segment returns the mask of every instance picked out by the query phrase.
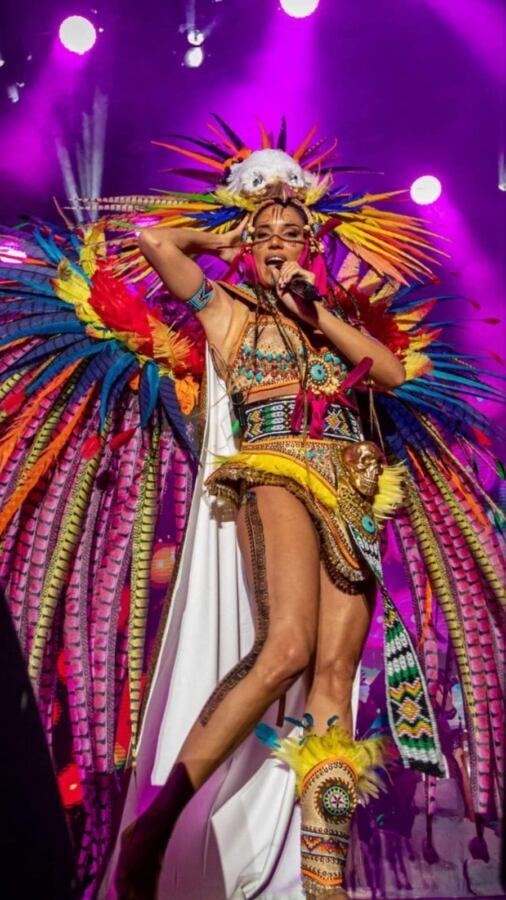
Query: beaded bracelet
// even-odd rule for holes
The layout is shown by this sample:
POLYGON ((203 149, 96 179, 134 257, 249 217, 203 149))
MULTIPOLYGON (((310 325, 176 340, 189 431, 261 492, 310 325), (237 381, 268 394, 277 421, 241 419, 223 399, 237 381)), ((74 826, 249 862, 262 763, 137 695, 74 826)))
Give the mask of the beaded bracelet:
POLYGON ((204 277, 202 283, 196 292, 186 302, 192 311, 196 313, 202 311, 210 301, 214 291, 214 287, 211 281, 204 277))

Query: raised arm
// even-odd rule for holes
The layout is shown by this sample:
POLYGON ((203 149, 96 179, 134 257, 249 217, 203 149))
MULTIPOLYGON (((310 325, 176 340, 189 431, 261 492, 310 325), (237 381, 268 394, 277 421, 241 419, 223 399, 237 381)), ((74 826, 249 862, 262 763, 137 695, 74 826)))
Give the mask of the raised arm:
POLYGON ((218 235, 203 231, 160 227, 142 229, 138 240, 139 248, 149 263, 157 272, 166 286, 175 297, 188 303, 202 323, 208 340, 219 348, 229 326, 233 301, 218 285, 206 279, 200 265, 190 257, 207 254, 226 259, 232 254, 239 239, 242 228, 237 228, 224 235, 218 235))

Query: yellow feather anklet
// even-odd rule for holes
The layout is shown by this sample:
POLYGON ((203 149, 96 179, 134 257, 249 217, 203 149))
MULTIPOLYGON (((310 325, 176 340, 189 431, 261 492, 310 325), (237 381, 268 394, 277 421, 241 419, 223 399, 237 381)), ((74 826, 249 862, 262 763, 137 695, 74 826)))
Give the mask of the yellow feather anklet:
POLYGON ((358 802, 377 795, 383 787, 383 782, 375 770, 384 763, 387 741, 383 738, 374 738, 356 742, 339 724, 334 724, 321 736, 309 729, 301 740, 291 737, 279 741, 272 754, 287 763, 295 772, 297 794, 300 798, 302 818, 301 827, 301 868, 304 890, 311 896, 337 895, 343 884, 348 850, 351 819, 358 802))

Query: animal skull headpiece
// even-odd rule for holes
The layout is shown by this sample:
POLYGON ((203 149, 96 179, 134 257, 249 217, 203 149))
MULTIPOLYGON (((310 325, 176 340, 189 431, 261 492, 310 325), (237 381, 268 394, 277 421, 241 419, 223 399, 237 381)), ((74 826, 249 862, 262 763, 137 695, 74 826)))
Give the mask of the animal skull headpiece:
POLYGON ((252 152, 244 161, 232 164, 229 175, 226 180, 226 186, 231 193, 261 198, 276 182, 281 182, 293 190, 293 194, 303 193, 314 184, 314 176, 304 170, 297 161, 287 153, 278 149, 264 149, 252 152))

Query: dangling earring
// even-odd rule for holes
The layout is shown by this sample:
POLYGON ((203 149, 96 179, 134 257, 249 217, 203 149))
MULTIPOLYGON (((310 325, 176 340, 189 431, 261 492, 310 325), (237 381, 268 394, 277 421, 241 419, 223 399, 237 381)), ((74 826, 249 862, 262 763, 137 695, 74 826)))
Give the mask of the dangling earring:
POLYGON ((322 241, 318 239, 317 234, 318 236, 319 227, 316 221, 305 225, 303 230, 307 236, 310 256, 311 260, 319 254, 323 254, 324 250, 324 246, 322 241))
POLYGON ((247 225, 244 229, 241 236, 244 252, 251 252, 252 250, 255 231, 255 227, 252 225, 247 225))

